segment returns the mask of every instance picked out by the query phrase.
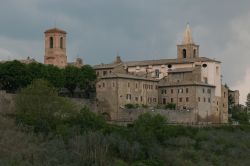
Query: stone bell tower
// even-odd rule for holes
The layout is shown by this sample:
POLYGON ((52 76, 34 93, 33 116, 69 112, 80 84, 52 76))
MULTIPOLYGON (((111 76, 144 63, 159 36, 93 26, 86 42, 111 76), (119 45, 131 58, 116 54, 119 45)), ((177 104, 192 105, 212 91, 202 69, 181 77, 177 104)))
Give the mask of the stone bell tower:
POLYGON ((199 45, 196 45, 193 40, 192 35, 191 29, 188 23, 187 26, 184 32, 182 44, 181 45, 177 45, 177 51, 178 59, 181 60, 185 61, 185 59, 190 59, 199 57, 199 45))
POLYGON ((49 29, 44 32, 45 36, 45 49, 44 64, 52 65, 62 68, 66 67, 67 63, 66 48, 66 32, 60 29, 56 28, 51 28, 53 29, 49 29))

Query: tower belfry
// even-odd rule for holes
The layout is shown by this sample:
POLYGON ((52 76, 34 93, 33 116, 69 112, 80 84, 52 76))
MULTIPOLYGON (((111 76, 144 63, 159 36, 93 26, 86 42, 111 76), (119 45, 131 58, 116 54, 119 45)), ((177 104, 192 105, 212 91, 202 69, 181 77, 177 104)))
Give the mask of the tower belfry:
POLYGON ((189 24, 187 24, 186 28, 183 34, 183 39, 181 44, 179 45, 177 45, 177 51, 178 59, 181 60, 190 59, 199 57, 199 45, 196 45, 193 40, 192 33, 191 29, 189 24))
POLYGON ((66 66, 67 64, 66 45, 66 31, 56 28, 51 28, 53 29, 49 29, 44 32, 45 34, 45 49, 44 64, 48 64, 56 66, 62 68, 66 66))

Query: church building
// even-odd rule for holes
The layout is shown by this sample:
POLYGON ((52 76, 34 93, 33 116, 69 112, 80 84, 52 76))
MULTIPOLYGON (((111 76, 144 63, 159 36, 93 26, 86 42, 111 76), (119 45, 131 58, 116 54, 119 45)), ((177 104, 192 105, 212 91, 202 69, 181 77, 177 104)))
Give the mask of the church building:
MULTIPOLYGON (((165 105, 174 104, 176 112, 183 110, 190 112, 190 118, 180 118, 175 121, 178 122, 196 122, 227 123, 228 119, 227 96, 227 89, 222 85, 221 78, 221 61, 200 56, 199 47, 193 40, 191 28, 188 24, 183 35, 183 39, 181 44, 177 45, 177 59, 171 59, 148 60, 138 61, 130 61, 124 62, 119 57, 112 64, 102 64, 94 66, 94 67, 99 78, 96 86, 97 96, 97 100, 99 103, 100 112, 110 115, 111 119, 121 119, 117 112, 124 112, 125 105, 131 103, 140 105, 142 103, 137 99, 141 98, 146 101, 150 101, 150 96, 155 96, 154 90, 157 90, 157 99, 151 99, 158 102, 147 102, 148 107, 155 108, 155 105, 165 105), (117 89, 113 89, 117 91, 118 96, 129 96, 129 100, 118 97, 118 101, 114 100, 109 100, 112 96, 112 88, 100 86, 110 82, 116 82, 120 74, 126 75, 126 84, 136 84, 134 85, 126 86, 121 83, 115 84, 117 89), (154 86, 153 89, 143 88, 144 83, 140 81, 142 78, 157 81, 157 83, 149 83, 154 86), (140 95, 130 87, 137 85, 142 87, 140 95), (147 93, 150 89, 153 95, 147 93), (115 108, 111 108, 112 104, 117 106, 115 108), (112 116, 114 112, 116 111, 116 116, 112 116), (102 106, 102 104, 105 100, 105 106, 102 106)), ((127 119, 133 119, 129 114, 127 119)))

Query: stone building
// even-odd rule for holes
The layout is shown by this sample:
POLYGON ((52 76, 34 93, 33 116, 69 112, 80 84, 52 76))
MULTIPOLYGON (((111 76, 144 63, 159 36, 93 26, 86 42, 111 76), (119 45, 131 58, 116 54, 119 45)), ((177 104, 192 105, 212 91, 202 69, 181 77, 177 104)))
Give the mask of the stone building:
POLYGON ((108 118, 106 119, 115 120, 119 119, 118 114, 119 108, 125 108, 126 104, 143 105, 151 107, 157 106, 158 102, 158 90, 157 86, 158 84, 158 80, 138 77, 136 76, 125 74, 110 74, 103 77, 97 81, 96 87, 97 101, 99 113, 103 114, 108 118))
POLYGON ((124 74, 128 73, 127 72, 125 69, 123 62, 121 60, 120 56, 117 56, 114 62, 110 64, 105 64, 95 65, 94 68, 96 72, 97 77, 101 78, 102 77, 103 77, 117 73, 124 74))
POLYGON ((67 64, 66 45, 66 31, 56 28, 51 28, 53 29, 49 29, 44 32, 45 34, 45 49, 44 64, 54 65, 60 68, 62 68, 66 66, 67 64))
MULTIPOLYGON (((214 59, 204 57, 200 57, 199 46, 193 40, 192 33, 188 24, 183 34, 183 40, 181 44, 177 46, 177 59, 171 59, 148 60, 138 61, 130 61, 124 62, 118 57, 113 63, 96 65, 94 67, 98 76, 97 93, 97 100, 101 99, 103 101, 108 100, 109 106, 119 103, 116 107, 112 106, 110 110, 119 111, 119 107, 125 105, 127 100, 120 99, 118 95, 114 96, 109 90, 104 91, 100 89, 100 82, 109 80, 116 78, 110 75, 126 74, 127 76, 126 81, 123 79, 119 79, 120 83, 142 78, 146 79, 155 80, 157 90, 158 99, 156 104, 164 105, 170 103, 176 104, 176 110, 189 110, 193 112, 192 121, 199 122, 226 123, 228 118, 228 103, 227 99, 228 94, 227 91, 221 82, 221 62, 214 59)), ((124 94, 127 90, 127 86, 119 86, 117 91, 124 90, 124 94)), ((137 103, 135 98, 131 98, 130 103, 137 103)), ((101 102, 99 107, 103 108, 101 102)), ((142 97, 146 98, 143 92, 142 97)), ((146 91, 146 89, 142 89, 142 91, 146 91)))
POLYGON ((233 105, 239 105, 239 99, 240 93, 239 95, 239 90, 230 90, 229 88, 228 92, 228 96, 229 95, 232 101, 231 101, 233 105))
POLYGON ((45 36, 45 47, 44 64, 48 65, 52 65, 56 66, 60 68, 63 68, 69 65, 70 66, 81 67, 85 64, 83 64, 83 60, 81 58, 77 58, 75 62, 69 62, 67 61, 66 44, 66 35, 67 35, 66 31, 62 30, 58 28, 51 28, 53 29, 49 29, 44 32, 45 36))

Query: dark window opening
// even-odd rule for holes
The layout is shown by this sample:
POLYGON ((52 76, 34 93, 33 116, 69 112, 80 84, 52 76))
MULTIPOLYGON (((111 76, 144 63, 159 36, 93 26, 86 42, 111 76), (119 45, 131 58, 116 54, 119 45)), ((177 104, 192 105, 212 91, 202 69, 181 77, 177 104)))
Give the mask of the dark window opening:
POLYGON ((63 37, 61 37, 60 40, 60 48, 63 49, 63 37))
POLYGON ((166 104, 166 98, 163 98, 163 104, 166 104))
POLYGON ((50 37, 50 48, 53 48, 53 37, 50 37))
POLYGON ((184 60, 186 57, 186 49, 183 49, 182 52, 184 60))

